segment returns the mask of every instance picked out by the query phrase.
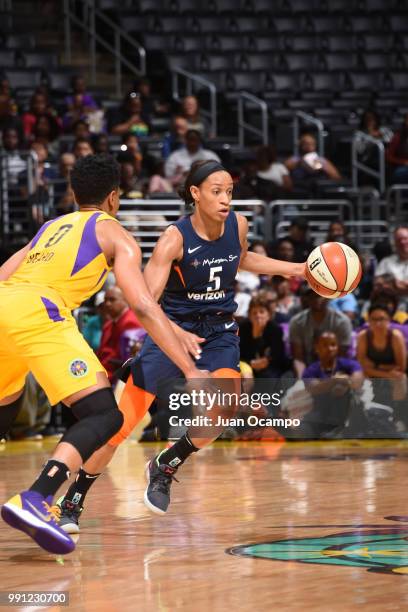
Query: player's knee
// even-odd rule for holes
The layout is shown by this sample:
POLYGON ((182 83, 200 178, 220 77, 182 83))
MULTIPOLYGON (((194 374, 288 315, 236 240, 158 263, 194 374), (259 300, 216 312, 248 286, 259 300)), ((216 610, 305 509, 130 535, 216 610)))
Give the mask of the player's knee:
POLYGON ((104 388, 96 391, 76 402, 71 407, 72 411, 78 422, 72 427, 68 431, 64 436, 62 441, 70 443, 77 449, 85 462, 93 453, 96 450, 108 442, 112 436, 118 432, 123 424, 123 415, 120 411, 111 388, 104 388))

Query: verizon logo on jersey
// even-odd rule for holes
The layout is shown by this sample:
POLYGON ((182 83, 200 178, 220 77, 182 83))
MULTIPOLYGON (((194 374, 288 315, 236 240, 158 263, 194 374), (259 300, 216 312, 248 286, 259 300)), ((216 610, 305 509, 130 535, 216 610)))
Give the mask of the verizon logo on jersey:
POLYGON ((210 301, 225 298, 225 292, 224 290, 221 290, 217 291, 201 293, 188 292, 187 295, 188 299, 198 301, 210 301))

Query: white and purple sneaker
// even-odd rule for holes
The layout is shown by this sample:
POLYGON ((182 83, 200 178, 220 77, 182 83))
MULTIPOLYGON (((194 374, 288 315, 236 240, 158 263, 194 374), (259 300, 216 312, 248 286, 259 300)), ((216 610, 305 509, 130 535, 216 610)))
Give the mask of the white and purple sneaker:
POLYGON ((71 553, 75 548, 75 543, 58 525, 58 514, 52 506, 52 496, 45 498, 39 493, 35 491, 24 491, 16 495, 7 501, 1 508, 1 515, 3 519, 8 525, 25 533, 31 537, 37 544, 48 552, 60 555, 71 553))

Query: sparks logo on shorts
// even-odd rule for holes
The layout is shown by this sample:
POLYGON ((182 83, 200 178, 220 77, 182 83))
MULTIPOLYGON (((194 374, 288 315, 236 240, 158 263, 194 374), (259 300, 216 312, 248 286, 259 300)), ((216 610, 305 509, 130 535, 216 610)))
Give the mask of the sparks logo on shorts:
POLYGON ((70 363, 69 368, 71 374, 76 377, 81 377, 86 375, 88 371, 88 366, 86 362, 82 360, 78 359, 77 359, 75 360, 74 360, 70 363))

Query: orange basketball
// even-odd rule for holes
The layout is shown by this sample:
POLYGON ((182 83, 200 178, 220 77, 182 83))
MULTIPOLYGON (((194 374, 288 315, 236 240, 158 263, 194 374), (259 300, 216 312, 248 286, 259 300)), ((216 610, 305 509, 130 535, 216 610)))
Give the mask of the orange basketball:
POLYGON ((313 290, 321 296, 329 298, 335 298, 343 296, 353 291, 358 285, 361 279, 362 273, 362 267, 358 256, 353 249, 344 244, 336 242, 329 242, 316 247, 310 254, 307 260, 306 271, 306 279, 313 290))

